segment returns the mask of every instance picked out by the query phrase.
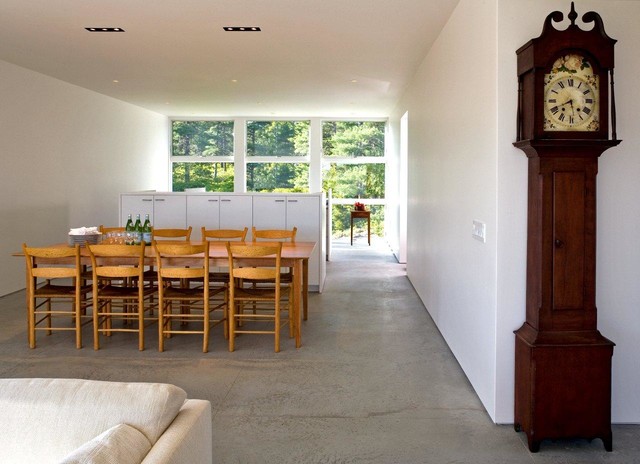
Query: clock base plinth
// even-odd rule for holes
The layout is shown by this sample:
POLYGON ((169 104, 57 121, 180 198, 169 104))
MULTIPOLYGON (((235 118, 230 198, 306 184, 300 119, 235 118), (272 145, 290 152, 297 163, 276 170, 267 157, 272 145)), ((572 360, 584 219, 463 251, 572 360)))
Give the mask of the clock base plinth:
POLYGON ((567 439, 572 438, 601 439, 607 452, 612 450, 611 410, 611 365, 614 343, 602 336, 597 330, 576 332, 539 332, 526 323, 516 332, 515 399, 515 430, 526 432, 530 451, 537 452, 544 439, 567 439))

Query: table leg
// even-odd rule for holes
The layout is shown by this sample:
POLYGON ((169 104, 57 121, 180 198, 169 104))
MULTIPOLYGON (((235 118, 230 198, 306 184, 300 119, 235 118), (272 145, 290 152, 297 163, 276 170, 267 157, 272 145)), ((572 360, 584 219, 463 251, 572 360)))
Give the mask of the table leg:
POLYGON ((354 220, 353 215, 350 220, 350 224, 351 242, 351 247, 353 244, 353 226, 354 220))
POLYGON ((302 259, 297 259, 294 261, 293 290, 293 314, 289 315, 294 317, 295 338, 296 348, 301 347, 301 328, 300 307, 301 285, 303 269, 302 259))
POLYGON ((303 275, 302 288, 303 310, 303 320, 307 321, 308 317, 308 294, 309 272, 309 264, 308 259, 303 259, 303 275))
POLYGON ((367 216, 367 220, 368 238, 368 244, 370 247, 371 243, 370 236, 371 238, 370 229, 370 216, 367 216))

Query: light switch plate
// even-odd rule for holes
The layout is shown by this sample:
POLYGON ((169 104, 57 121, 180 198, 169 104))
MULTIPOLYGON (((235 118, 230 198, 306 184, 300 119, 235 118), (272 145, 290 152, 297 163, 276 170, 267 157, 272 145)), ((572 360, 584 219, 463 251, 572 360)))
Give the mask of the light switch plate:
POLYGON ((484 244, 486 241, 486 224, 480 221, 474 220, 473 219, 472 232, 472 236, 478 240, 482 241, 484 244))

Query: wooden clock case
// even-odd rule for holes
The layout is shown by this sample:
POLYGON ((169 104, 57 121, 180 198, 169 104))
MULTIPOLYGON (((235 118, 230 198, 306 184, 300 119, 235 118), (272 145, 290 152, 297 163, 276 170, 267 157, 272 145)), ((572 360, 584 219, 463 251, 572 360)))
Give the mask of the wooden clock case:
POLYGON ((608 148, 618 145, 615 129, 615 105, 613 88, 614 40, 606 36, 601 16, 591 11, 582 17, 584 23, 594 23, 592 30, 584 31, 574 23, 577 16, 572 2, 568 17, 572 23, 564 30, 558 30, 552 25, 563 20, 564 15, 557 11, 547 16, 541 36, 530 41, 517 51, 519 92, 517 146, 528 156, 528 216, 526 322, 515 333, 515 429, 526 432, 530 451, 537 452, 543 439, 584 438, 601 438, 607 451, 612 449, 611 415, 611 363, 614 344, 598 332, 595 285, 596 275, 596 181, 599 156, 608 148), (591 131, 544 131, 544 77, 558 57, 573 53, 587 58, 599 80, 599 128, 591 131))

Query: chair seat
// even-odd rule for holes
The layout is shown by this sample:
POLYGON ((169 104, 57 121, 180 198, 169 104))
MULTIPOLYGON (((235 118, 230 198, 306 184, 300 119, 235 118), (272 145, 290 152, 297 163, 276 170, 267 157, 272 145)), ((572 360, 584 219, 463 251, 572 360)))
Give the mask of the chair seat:
MULTIPOLYGON (((107 285, 100 288, 100 298, 112 298, 116 299, 125 298, 138 299, 138 286, 127 287, 110 285, 107 285)), ((147 287, 143 287, 143 295, 146 296, 155 292, 154 288, 147 287)))
MULTIPOLYGON (((256 300, 273 301, 275 297, 275 286, 269 287, 261 287, 257 288, 245 287, 234 287, 234 300, 248 300, 252 301, 256 300)), ((284 289, 281 285, 281 295, 286 295, 284 289)))
MULTIPOLYGON (((76 290, 75 286, 59 285, 50 284, 46 284, 34 290, 34 296, 46 298, 51 297, 62 297, 66 296, 71 297, 75 296, 75 292, 76 290)), ((91 285, 82 285, 80 289, 81 294, 85 295, 91 291, 91 285)))
MULTIPOLYGON (((185 288, 168 286, 164 290, 164 299, 179 299, 191 297, 197 297, 202 298, 203 293, 202 288, 185 288)), ((222 288, 218 289, 210 290, 208 295, 211 297, 217 294, 226 291, 222 288)))

